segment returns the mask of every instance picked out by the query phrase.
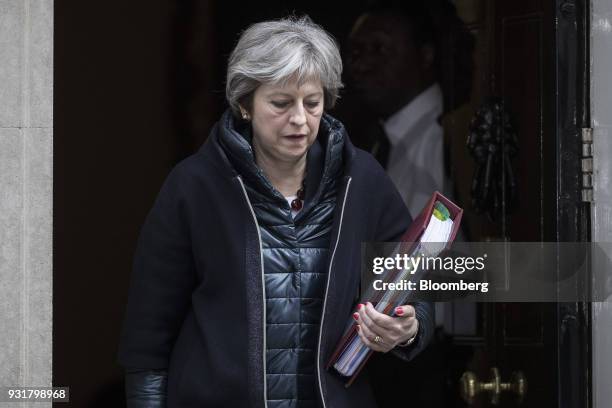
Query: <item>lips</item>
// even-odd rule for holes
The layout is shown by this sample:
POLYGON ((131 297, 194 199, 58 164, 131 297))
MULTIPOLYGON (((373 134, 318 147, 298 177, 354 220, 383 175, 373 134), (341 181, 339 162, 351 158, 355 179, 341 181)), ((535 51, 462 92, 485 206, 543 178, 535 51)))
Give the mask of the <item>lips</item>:
POLYGON ((291 141, 300 141, 306 138, 306 135, 304 134, 296 134, 292 135, 285 135, 284 138, 291 141))

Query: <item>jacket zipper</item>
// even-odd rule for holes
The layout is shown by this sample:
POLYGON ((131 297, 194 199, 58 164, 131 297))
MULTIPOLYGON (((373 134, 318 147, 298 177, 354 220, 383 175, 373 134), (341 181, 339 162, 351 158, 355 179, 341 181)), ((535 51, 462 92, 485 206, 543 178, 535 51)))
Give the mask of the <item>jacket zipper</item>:
POLYGON ((263 306, 262 310, 263 320, 263 347, 262 351, 263 375, 263 391, 264 407, 267 408, 267 383, 266 351, 266 306, 265 283, 262 243, 259 225, 254 210, 250 201, 245 187, 241 177, 237 176, 239 182, 248 205, 256 227, 258 239, 260 259, 260 268, 262 288, 262 298, 263 306))
POLYGON ((322 385, 321 378, 320 355, 321 351, 322 333, 325 316, 328 290, 331 279, 331 272, 334 258, 341 234, 342 224, 346 201, 352 177, 348 177, 341 210, 338 231, 329 264, 328 275, 325 292, 319 334, 317 353, 317 372, 319 388, 323 408, 326 408, 325 400, 322 385))

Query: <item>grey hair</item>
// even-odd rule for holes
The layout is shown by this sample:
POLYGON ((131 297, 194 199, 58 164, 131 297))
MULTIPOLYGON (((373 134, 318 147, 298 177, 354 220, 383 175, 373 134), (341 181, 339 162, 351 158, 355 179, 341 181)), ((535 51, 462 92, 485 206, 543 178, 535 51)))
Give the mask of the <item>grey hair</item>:
POLYGON ((262 84, 283 84, 295 77, 300 85, 311 79, 320 80, 324 90, 324 107, 328 109, 334 106, 343 85, 341 81, 342 63, 338 46, 332 36, 306 16, 298 18, 293 16, 278 20, 261 22, 252 25, 243 32, 229 58, 226 81, 226 97, 235 115, 240 116, 240 104, 249 111, 252 94, 262 84))

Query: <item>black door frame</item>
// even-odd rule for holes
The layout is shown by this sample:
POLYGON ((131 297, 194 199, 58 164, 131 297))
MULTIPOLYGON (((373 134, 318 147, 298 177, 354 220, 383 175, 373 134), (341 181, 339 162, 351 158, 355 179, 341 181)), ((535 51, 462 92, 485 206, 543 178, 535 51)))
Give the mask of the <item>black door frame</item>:
MULTIPOLYGON (((590 202, 582 202, 582 173, 581 169, 582 149, 582 129, 590 129, 590 19, 591 13, 589 0, 555 0, 554 4, 557 23, 555 37, 555 94, 556 152, 555 156, 556 186, 556 242, 589 242, 591 238, 590 202)), ((557 308, 558 338, 558 394, 559 408, 589 408, 593 406, 592 391, 591 303, 586 302, 558 303, 557 308)))

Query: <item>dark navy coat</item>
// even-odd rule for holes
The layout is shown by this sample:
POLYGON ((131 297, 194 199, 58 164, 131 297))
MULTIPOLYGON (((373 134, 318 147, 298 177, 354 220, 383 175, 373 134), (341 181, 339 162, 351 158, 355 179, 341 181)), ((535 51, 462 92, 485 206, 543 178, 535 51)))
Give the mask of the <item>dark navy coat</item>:
MULTIPOLYGON (((231 118, 227 112, 213 129, 207 141, 197 153, 179 163, 168 175, 141 231, 135 255, 128 302, 119 351, 119 363, 125 367, 167 370, 167 407, 266 407, 265 303, 263 261, 258 225, 243 178, 229 160, 219 142, 221 132, 231 132, 231 118)), ((327 408, 376 407, 365 371, 348 389, 344 385, 347 380, 325 366, 354 308, 360 282, 360 246, 363 241, 397 241, 411 222, 411 217, 392 183, 371 155, 354 147, 345 133, 342 124, 328 115, 323 116, 317 142, 324 147, 331 133, 342 132, 344 137, 342 156, 343 169, 338 181, 337 196, 330 236, 330 251, 316 352, 316 376, 319 404, 327 408)), ((420 330, 412 346, 392 350, 398 357, 409 361, 426 346, 433 332, 433 309, 430 303, 416 303, 415 307, 420 330)), ((320 181, 320 173, 309 171, 306 182, 306 204, 320 181)))

